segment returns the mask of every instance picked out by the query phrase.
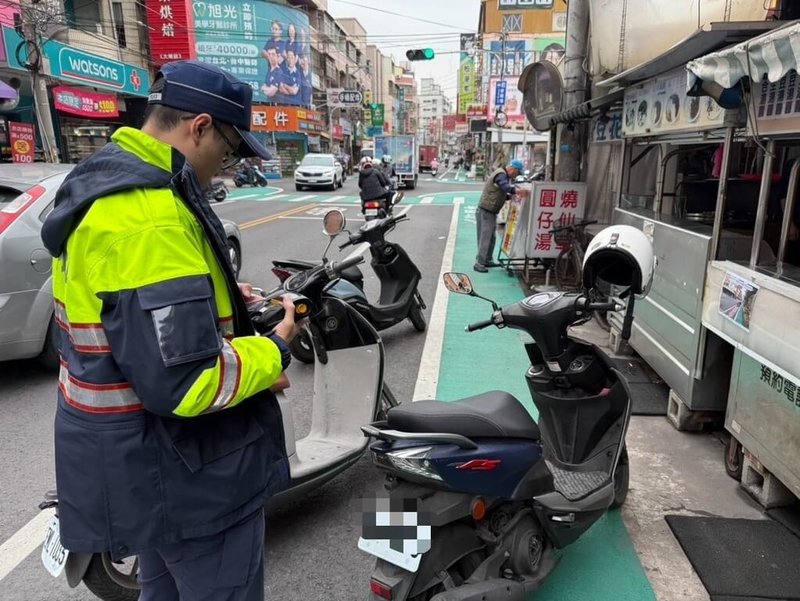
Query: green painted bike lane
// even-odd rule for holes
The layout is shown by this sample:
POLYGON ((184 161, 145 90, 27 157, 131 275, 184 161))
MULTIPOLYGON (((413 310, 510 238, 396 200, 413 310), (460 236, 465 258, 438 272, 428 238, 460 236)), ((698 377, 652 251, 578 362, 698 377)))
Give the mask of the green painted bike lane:
MULTIPOLYGON (((464 332, 466 324, 489 318, 492 306, 480 299, 451 294, 449 298, 437 393, 438 399, 451 400, 493 390, 504 390, 513 394, 536 416, 524 376, 529 364, 523 345, 528 336, 516 330, 489 328, 471 333, 464 332)), ((628 534, 618 510, 608 513, 577 541, 562 551, 560 563, 535 594, 530 597, 530 601, 655 601, 655 597, 628 534)), ((525 295, 516 280, 501 269, 491 269, 485 274, 473 271, 476 248, 476 227, 474 215, 478 193, 471 193, 461 207, 452 270, 466 273, 471 277, 476 293, 494 300, 501 306, 520 300, 525 295)))

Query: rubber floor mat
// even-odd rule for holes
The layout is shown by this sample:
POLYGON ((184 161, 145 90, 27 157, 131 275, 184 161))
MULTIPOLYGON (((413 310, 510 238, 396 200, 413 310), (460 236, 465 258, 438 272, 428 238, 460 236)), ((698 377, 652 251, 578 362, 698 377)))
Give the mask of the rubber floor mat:
POLYGON ((669 515, 665 519, 710 595, 713 601, 747 601, 800 600, 800 539, 779 523, 768 519, 756 520, 669 515))

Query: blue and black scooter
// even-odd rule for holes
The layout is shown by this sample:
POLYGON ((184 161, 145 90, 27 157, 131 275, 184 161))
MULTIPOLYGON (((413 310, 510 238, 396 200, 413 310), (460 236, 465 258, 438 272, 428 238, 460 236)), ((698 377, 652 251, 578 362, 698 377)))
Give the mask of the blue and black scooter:
MULTIPOLYGON (((433 400, 402 404, 388 411, 387 419, 361 427, 366 436, 376 439, 370 447, 375 465, 386 473, 384 488, 389 511, 404 512, 403 529, 395 522, 381 535, 386 516, 375 512, 372 527, 359 541, 359 548, 379 558, 371 578, 369 599, 400 601, 523 601, 555 567, 559 550, 575 541, 610 509, 622 505, 627 495, 630 471, 624 439, 632 410, 629 387, 608 356, 597 347, 569 337, 567 327, 590 319, 593 311, 622 310, 616 302, 595 302, 581 293, 543 292, 502 308, 493 303, 492 318, 467 326, 468 333, 490 326, 523 330, 535 341, 525 345, 531 364, 525 377, 539 416, 538 424, 519 401, 508 392, 494 391, 451 402, 433 400)), ((467 275, 448 272, 443 279, 451 292, 477 296, 467 275)), ((633 298, 630 294, 623 335, 631 331, 633 298)))

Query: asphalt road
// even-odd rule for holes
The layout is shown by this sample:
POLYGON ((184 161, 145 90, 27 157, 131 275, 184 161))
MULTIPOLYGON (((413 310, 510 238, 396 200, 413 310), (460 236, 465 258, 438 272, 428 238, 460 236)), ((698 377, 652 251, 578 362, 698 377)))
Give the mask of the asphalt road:
MULTIPOLYGON (((299 503, 273 512, 267 520, 267 589, 272 599, 284 601, 319 599, 346 601, 365 598, 373 560, 356 548, 360 527, 360 498, 379 488, 381 477, 365 457, 358 464, 299 503)), ((55 407, 54 378, 31 361, 0 364, 0 491, 0 546, 36 516, 43 492, 54 485, 52 426, 55 407)), ((295 192, 291 181, 276 183, 287 191, 268 190, 274 199, 255 189, 236 190, 229 201, 214 206, 219 215, 240 223, 243 237, 243 267, 240 279, 267 288, 278 282, 269 270, 273 258, 319 259, 328 239, 322 234, 322 212, 332 207, 343 208, 350 228, 361 224, 353 197, 357 195, 356 178, 349 177, 343 189, 333 192, 295 192)), ((452 200, 460 190, 478 190, 465 184, 433 182, 423 176, 417 190, 407 192, 410 221, 399 225, 390 237, 405 247, 423 273, 421 291, 430 312, 450 221, 452 200)), ((50 601, 71 599, 89 601, 96 598, 83 586, 70 590, 63 575, 56 580, 44 571, 39 561, 40 546, 4 577, 0 569, 0 598, 4 601, 50 601)), ((415 331, 409 322, 403 322, 383 334, 386 347, 386 381, 400 399, 409 399, 413 392, 425 337, 415 331)), ((293 386, 286 392, 291 399, 298 436, 304 436, 310 428, 313 367, 294 363, 288 373, 293 386)), ((369 298, 377 298, 378 284, 368 264, 361 265, 369 298)))

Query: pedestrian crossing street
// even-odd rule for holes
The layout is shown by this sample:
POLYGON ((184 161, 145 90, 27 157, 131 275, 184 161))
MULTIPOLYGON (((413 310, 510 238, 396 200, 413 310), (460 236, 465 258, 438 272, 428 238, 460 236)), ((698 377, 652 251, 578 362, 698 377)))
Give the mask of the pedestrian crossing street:
MULTIPOLYGON (((350 204, 360 205, 360 198, 356 195, 338 195, 331 193, 307 193, 303 192, 291 193, 280 192, 276 193, 266 193, 262 191, 244 190, 235 190, 230 193, 226 203, 242 201, 247 202, 275 202, 298 203, 327 204, 346 205, 350 204)), ((421 195, 412 195, 407 192, 402 201, 402 205, 418 205, 451 206, 455 204, 469 204, 477 202, 479 194, 472 192, 449 192, 421 195)))

